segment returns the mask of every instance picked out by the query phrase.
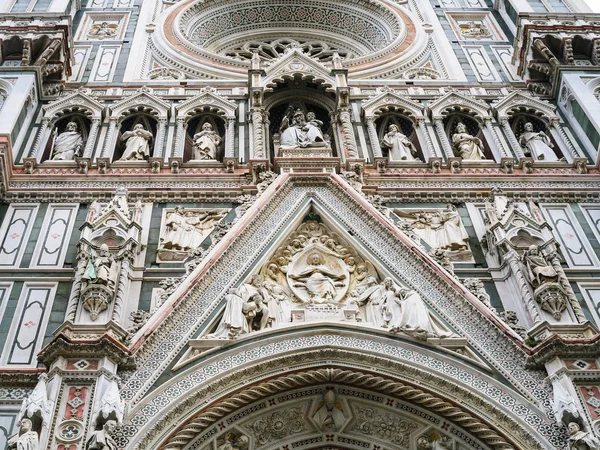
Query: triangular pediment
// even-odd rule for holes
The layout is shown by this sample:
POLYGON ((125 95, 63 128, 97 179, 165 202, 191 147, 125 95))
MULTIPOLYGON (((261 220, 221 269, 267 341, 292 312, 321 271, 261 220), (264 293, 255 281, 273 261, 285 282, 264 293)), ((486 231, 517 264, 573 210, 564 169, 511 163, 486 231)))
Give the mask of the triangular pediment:
POLYGON ((148 111, 151 115, 162 118, 167 118, 171 107, 165 102, 151 93, 148 88, 142 88, 137 93, 118 102, 110 106, 111 113, 117 117, 128 114, 132 111, 136 111, 141 107, 148 111))
POLYGON ((416 119, 418 117, 423 117, 423 107, 417 103, 402 95, 392 89, 389 88, 383 89, 381 93, 363 103, 362 107, 365 117, 374 117, 385 113, 390 110, 403 110, 407 112, 407 115, 411 116, 416 119))
MULTIPOLYGON (((176 349, 185 349, 190 341, 200 337, 216 321, 225 304, 225 297, 230 289, 240 287, 250 276, 263 270, 264 266, 281 253, 286 239, 295 234, 309 213, 314 210, 323 221, 340 239, 335 245, 351 245, 360 259, 371 262, 380 283, 388 276, 399 286, 413 290, 418 294, 437 324, 459 337, 474 340, 476 352, 486 354, 477 344, 478 339, 466 325, 463 316, 467 315, 477 328, 487 330, 512 347, 520 338, 493 315, 482 303, 403 234, 359 193, 355 191, 339 176, 310 176, 280 175, 257 201, 178 287, 134 337, 130 349, 145 356, 159 350, 163 357, 156 368, 147 372, 154 375, 136 385, 128 400, 140 399, 156 378, 166 367, 179 359, 176 349), (167 335, 173 337, 167 342, 163 337, 167 335)), ((307 278, 299 280, 306 286, 307 278)), ((394 335, 401 339, 402 332, 394 335)))
POLYGON ((556 113, 555 107, 548 102, 540 99, 527 91, 515 91, 492 105, 497 114, 499 120, 507 119, 511 116, 517 113, 528 112, 543 118, 548 122, 558 121, 558 117, 556 113))
POLYGON ((101 118, 102 114, 104 110, 104 106, 98 101, 90 96, 91 90, 81 88, 68 95, 65 96, 58 99, 44 107, 44 116, 52 118, 64 115, 76 111, 82 112, 91 119, 94 118, 101 118))
POLYGON ((428 108, 434 118, 442 118, 451 112, 458 110, 467 114, 471 115, 480 120, 490 117, 489 106, 484 102, 479 100, 474 97, 465 94, 461 92, 448 92, 448 93, 437 99, 428 105, 428 108))
POLYGON ((201 90, 199 95, 188 100, 176 106, 177 113, 179 117, 193 116, 198 111, 206 108, 220 115, 233 118, 236 114, 237 106, 235 103, 220 95, 216 88, 206 87, 201 90))
POLYGON ((331 74, 330 70, 322 64, 296 48, 287 52, 265 69, 265 76, 263 85, 267 91, 272 90, 278 83, 282 83, 287 79, 293 79, 297 77, 304 79, 308 79, 317 84, 322 84, 325 89, 331 92, 334 92, 336 85, 334 78, 331 74))

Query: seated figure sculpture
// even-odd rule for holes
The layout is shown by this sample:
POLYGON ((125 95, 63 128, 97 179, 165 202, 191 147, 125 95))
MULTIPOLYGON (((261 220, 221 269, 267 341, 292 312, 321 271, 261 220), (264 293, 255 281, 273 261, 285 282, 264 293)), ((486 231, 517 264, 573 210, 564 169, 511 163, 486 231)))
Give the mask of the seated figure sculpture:
POLYGON ((59 134, 55 139, 53 145, 52 158, 50 159, 57 161, 71 161, 75 159, 75 156, 79 156, 83 147, 84 142, 81 134, 78 130, 76 122, 69 122, 66 126, 65 131, 59 134))
POLYGON ((525 276, 534 289, 547 282, 556 282, 558 279, 558 274, 552 265, 548 262, 543 254, 539 251, 539 247, 534 244, 522 255, 522 261, 525 268, 524 272, 525 276))
POLYGON ((485 154, 484 156, 482 141, 478 138, 468 134, 466 126, 461 122, 459 122, 456 127, 456 132, 452 137, 453 145, 455 150, 458 154, 461 157, 465 160, 481 160, 485 159, 485 154))
POLYGON ((533 123, 529 122, 524 125, 524 130, 519 139, 519 143, 524 150, 525 155, 531 155, 535 160, 548 161, 559 161, 559 159, 552 149, 553 146, 548 136, 543 132, 534 132, 533 123))
POLYGON ((415 146, 408 139, 405 135, 400 132, 398 126, 394 124, 391 124, 388 129, 388 133, 386 134, 381 142, 381 147, 389 149, 388 161, 413 161, 417 160, 415 156, 417 152, 415 146))
POLYGON ((322 122, 316 119, 314 113, 310 112, 307 114, 308 122, 302 110, 298 109, 292 113, 291 121, 289 111, 283 118, 280 127, 280 148, 283 150, 288 150, 300 148, 316 147, 327 148, 328 144, 325 141, 321 130, 322 122))
POLYGON ((193 138, 194 143, 193 148, 194 153, 193 160, 216 160, 217 156, 218 148, 222 141, 222 139, 213 128, 211 124, 206 121, 202 126, 202 131, 194 135, 193 138))
POLYGON ((124 133, 121 138, 126 144, 125 150, 120 160, 124 161, 135 160, 145 160, 150 154, 149 143, 153 136, 151 132, 145 130, 143 124, 136 124, 132 130, 124 133))

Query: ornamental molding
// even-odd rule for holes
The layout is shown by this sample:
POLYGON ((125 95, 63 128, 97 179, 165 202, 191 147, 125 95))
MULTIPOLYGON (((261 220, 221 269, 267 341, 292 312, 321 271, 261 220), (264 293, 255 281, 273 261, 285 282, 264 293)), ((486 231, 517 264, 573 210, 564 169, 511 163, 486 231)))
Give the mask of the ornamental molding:
POLYGON ((170 111, 170 105, 150 92, 147 88, 142 88, 140 91, 133 95, 125 98, 109 106, 111 117, 116 117, 123 121, 128 116, 141 111, 147 113, 156 118, 162 118, 166 119, 169 115, 170 111))
POLYGON ((427 108, 430 112, 434 120, 438 119, 442 119, 455 112, 461 112, 468 115, 474 116, 478 121, 482 122, 491 119, 490 108, 488 104, 473 97, 459 92, 450 92, 437 99, 430 103, 427 108))
POLYGON ((278 83, 282 83, 287 79, 293 79, 296 77, 303 79, 307 79, 316 84, 322 84, 325 89, 329 92, 335 92, 335 88, 339 86, 331 75, 329 69, 319 62, 311 58, 297 49, 292 49, 279 59, 275 61, 269 66, 265 68, 265 76, 261 83, 267 91, 271 91, 276 87, 278 83))
POLYGON ((536 116, 541 118, 545 121, 547 125, 558 122, 559 118, 556 113, 556 108, 548 102, 538 98, 526 91, 514 91, 504 98, 492 104, 492 108, 495 112, 499 121, 508 120, 510 117, 520 113, 532 113, 536 116))
POLYGON ((49 118, 54 122, 64 116, 76 112, 85 114, 90 119, 101 119, 104 111, 104 105, 90 96, 88 91, 84 89, 79 89, 71 94, 53 101, 43 108, 44 112, 44 117, 49 118))
POLYGON ((424 108, 421 104, 417 103, 389 88, 384 88, 378 95, 366 101, 362 105, 362 110, 366 118, 382 115, 388 112, 394 112, 399 109, 405 111, 412 120, 416 120, 419 118, 424 118, 424 108))
POLYGON ((232 118, 236 116, 237 107, 236 103, 220 95, 215 88, 207 87, 202 89, 200 95, 193 97, 186 101, 176 106, 177 117, 183 117, 189 119, 196 115, 200 111, 206 108, 215 113, 224 116, 228 118, 232 118))
MULTIPOLYGON (((137 416, 138 424, 145 408, 132 410, 123 426, 120 445, 135 441, 134 449, 157 447, 183 448, 195 438, 231 414, 256 401, 305 386, 338 384, 355 387, 406 400, 447 419, 495 448, 508 449, 526 448, 531 450, 549 448, 547 441, 521 415, 512 414, 496 400, 501 397, 519 399, 518 395, 508 389, 492 398, 451 376, 436 374, 418 365, 410 365, 388 360, 376 354, 338 348, 314 348, 291 355, 264 360, 257 364, 244 367, 219 379, 218 385, 207 380, 189 389, 189 393, 172 407, 162 406, 161 413, 148 418, 140 431, 132 436, 130 425, 137 416), (251 386, 239 380, 253 380, 251 386), (479 411, 474 416, 470 411, 479 411), (124 434, 132 437, 125 440, 124 434)), ((178 388, 164 386, 145 401, 148 406, 166 390, 173 393, 178 388)), ((558 428, 550 418, 544 418, 545 425, 554 429, 558 428)), ((529 403, 530 413, 537 409, 529 403)))

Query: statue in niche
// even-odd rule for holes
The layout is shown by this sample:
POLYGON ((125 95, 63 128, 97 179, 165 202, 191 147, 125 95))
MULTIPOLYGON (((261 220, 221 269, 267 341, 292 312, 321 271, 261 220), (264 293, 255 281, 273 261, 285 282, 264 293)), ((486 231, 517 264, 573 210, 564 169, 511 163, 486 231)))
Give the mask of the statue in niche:
POLYGON ((78 129, 76 122, 69 122, 66 126, 65 131, 61 133, 54 139, 52 151, 52 160, 74 160, 75 156, 79 156, 83 147, 84 143, 82 136, 78 129))
POLYGON ((114 292, 115 287, 118 276, 118 271, 117 264, 114 258, 110 253, 108 245, 104 243, 100 247, 96 256, 92 255, 89 260, 86 270, 81 280, 89 284, 101 284, 106 286, 110 291, 114 292))
POLYGON ((194 160, 216 160, 217 156, 218 148, 222 141, 222 139, 215 130, 214 132, 212 125, 208 122, 205 122, 202 126, 202 131, 194 135, 193 138, 194 146, 193 144, 194 160))
POLYGON ((340 263, 334 259, 337 255, 333 254, 328 257, 323 255, 323 253, 315 250, 309 253, 308 257, 296 259, 294 268, 288 273, 288 277, 292 282, 293 287, 302 289, 306 291, 307 299, 308 303, 315 303, 332 302, 339 297, 338 289, 348 286, 341 281, 347 281, 348 276, 344 272, 340 263))
POLYGON ((342 404, 337 400, 335 391, 332 389, 328 389, 324 394, 321 402, 317 405, 317 409, 313 415, 313 418, 322 431, 336 431, 340 429, 346 419, 343 409, 342 404))
POLYGON ((295 110, 292 115, 292 107, 290 107, 282 120, 280 127, 280 149, 285 150, 312 147, 328 147, 321 130, 322 122, 316 119, 314 113, 310 112, 306 115, 310 120, 306 119, 303 111, 299 109, 295 110))
POLYGON ((415 233, 432 248, 453 251, 463 251, 468 250, 468 246, 469 236, 461 220, 455 205, 449 203, 444 210, 427 210, 412 212, 409 210, 395 210, 396 214, 402 218, 410 220, 415 233))
POLYGON ((220 439, 216 450, 244 450, 248 449, 249 444, 249 440, 247 436, 243 435, 237 437, 232 433, 226 433, 222 441, 220 439))
POLYGON ((107 22, 103 22, 100 24, 94 24, 88 33, 88 37, 99 39, 102 39, 116 36, 118 27, 118 24, 110 24, 107 22))
POLYGON ((124 161, 135 160, 144 160, 150 156, 150 151, 149 142, 153 137, 152 133, 144 129, 143 124, 136 124, 133 129, 122 134, 121 140, 127 143, 123 154, 120 160, 124 161))
POLYGON ((214 228, 219 221, 224 218, 227 212, 220 209, 212 210, 186 211, 184 207, 180 206, 176 206, 173 211, 166 215, 165 227, 162 231, 159 243, 158 254, 159 258, 163 261, 183 261, 191 250, 197 248, 214 228))
POLYGON ((456 127, 456 132, 453 134, 452 139, 455 151, 465 160, 481 160, 485 159, 482 142, 479 138, 471 136, 467 131, 466 126, 461 122, 459 122, 456 127))
POLYGON ((103 426, 102 430, 96 430, 92 432, 87 442, 86 443, 85 450, 115 450, 119 449, 112 437, 112 433, 113 434, 117 425, 117 422, 113 420, 108 420, 103 426))
POLYGON ((23 418, 20 422, 20 428, 19 432, 10 438, 7 443, 7 448, 10 450, 38 450, 39 446, 39 438, 37 433, 33 429, 33 425, 31 420, 27 418, 23 418))
POLYGON ((521 260, 525 268, 524 273, 526 278, 533 288, 536 288, 547 282, 558 282, 558 274, 552 265, 546 259, 539 249, 537 245, 533 244, 524 253, 521 260))
POLYGON ((575 422, 571 422, 568 424, 569 442, 569 450, 600 450, 600 441, 590 432, 582 431, 580 425, 575 422))
POLYGON ((526 155, 531 155, 535 160, 548 161, 560 161, 552 149, 553 145, 548 136, 543 132, 535 132, 531 122, 527 122, 524 126, 524 130, 519 139, 519 143, 523 149, 526 155))
POLYGON ((381 147, 389 149, 388 161, 417 161, 416 157, 417 151, 414 145, 408 139, 405 135, 401 133, 397 125, 391 124, 388 129, 388 133, 386 134, 381 142, 381 147))

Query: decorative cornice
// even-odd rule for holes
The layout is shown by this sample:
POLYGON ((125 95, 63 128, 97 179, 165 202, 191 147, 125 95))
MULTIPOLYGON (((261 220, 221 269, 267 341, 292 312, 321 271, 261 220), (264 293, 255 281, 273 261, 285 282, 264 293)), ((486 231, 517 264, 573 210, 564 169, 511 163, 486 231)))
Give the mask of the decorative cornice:
POLYGON ((123 369, 128 368, 135 368, 135 363, 133 358, 129 353, 126 347, 112 336, 105 334, 93 340, 85 339, 71 339, 62 334, 59 334, 39 352, 37 359, 48 367, 60 357, 79 358, 98 358, 107 357, 112 360, 123 369))

